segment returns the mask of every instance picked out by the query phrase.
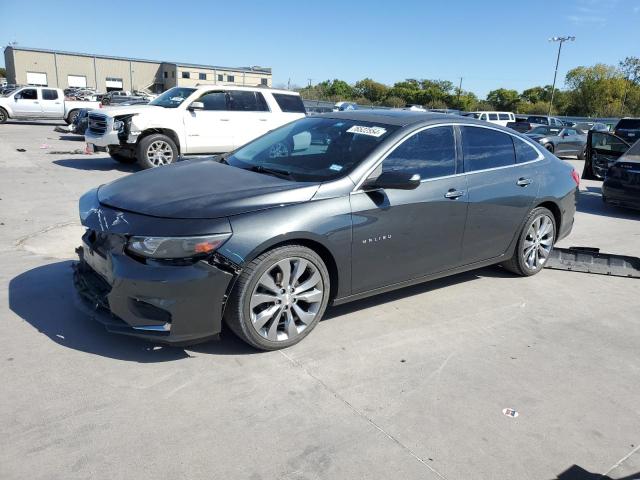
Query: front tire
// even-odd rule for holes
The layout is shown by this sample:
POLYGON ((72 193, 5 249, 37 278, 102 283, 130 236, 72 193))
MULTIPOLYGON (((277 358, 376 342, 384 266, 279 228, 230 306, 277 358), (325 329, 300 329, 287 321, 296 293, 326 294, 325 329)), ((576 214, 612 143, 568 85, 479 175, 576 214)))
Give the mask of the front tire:
POLYGON ((555 149, 553 144, 549 143, 548 143, 544 145, 544 149, 545 147, 549 152, 554 153, 555 149))
POLYGON ((556 226, 555 219, 551 211, 543 207, 537 207, 530 212, 519 237, 513 257, 502 264, 504 268, 520 276, 531 276, 540 272, 544 266, 552 250, 555 239, 556 226))
POLYGON ((143 169, 153 168, 168 165, 176 161, 178 154, 178 149, 174 141, 168 136, 161 134, 152 134, 145 137, 138 142, 137 147, 136 156, 140 165, 143 169))
POLYGON ((131 164, 135 163, 137 159, 135 157, 132 153, 128 154, 124 153, 117 149, 113 149, 109 148, 109 154, 112 159, 120 163, 125 164, 131 164))
POLYGON ((0 108, 0 124, 1 124, 5 123, 8 119, 9 117, 7 111, 2 108, 0 108))
POLYGON ((586 147, 587 149, 586 145, 583 150, 577 155, 577 158, 580 160, 585 160, 586 158, 586 147))
POLYGON ((273 249, 257 257, 244 268, 237 281, 225 312, 225 322, 237 336, 257 349, 266 350, 275 350, 288 347, 299 342, 310 333, 323 316, 329 300, 330 282, 328 271, 323 261, 314 251, 300 245, 289 245, 273 249))

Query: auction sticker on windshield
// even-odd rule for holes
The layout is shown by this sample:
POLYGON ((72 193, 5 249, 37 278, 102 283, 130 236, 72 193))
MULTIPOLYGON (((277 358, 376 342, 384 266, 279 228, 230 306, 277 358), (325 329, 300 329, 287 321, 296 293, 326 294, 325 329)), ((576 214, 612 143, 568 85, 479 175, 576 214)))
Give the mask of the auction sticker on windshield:
POLYGON ((346 131, 349 133, 359 134, 366 135, 376 137, 380 137, 386 133, 386 129, 377 126, 371 127, 366 126, 354 125, 346 131))

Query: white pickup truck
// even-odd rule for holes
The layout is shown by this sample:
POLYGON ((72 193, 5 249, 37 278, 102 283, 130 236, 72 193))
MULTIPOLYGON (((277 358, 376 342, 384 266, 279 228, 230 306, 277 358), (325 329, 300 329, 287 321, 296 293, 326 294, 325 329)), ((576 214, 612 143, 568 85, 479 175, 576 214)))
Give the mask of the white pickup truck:
POLYGON ((56 88, 26 86, 19 88, 0 98, 0 123, 4 123, 9 119, 62 119, 71 124, 81 108, 92 109, 100 108, 100 102, 65 100, 64 91, 56 88))
POLYGON ((89 112, 85 139, 88 144, 100 147, 107 147, 112 158, 123 163, 139 163, 142 168, 150 168, 173 163, 181 155, 226 153, 275 128, 305 116, 305 107, 298 93, 284 90, 256 87, 218 86, 210 85, 192 88, 175 87, 167 91, 146 105, 116 106, 89 112))

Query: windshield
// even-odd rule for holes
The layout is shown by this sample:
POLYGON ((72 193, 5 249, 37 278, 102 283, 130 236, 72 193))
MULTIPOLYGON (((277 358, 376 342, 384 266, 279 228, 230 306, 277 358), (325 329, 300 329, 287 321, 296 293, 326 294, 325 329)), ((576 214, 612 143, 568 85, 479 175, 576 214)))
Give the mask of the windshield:
POLYGON ((166 108, 175 108, 182 104, 186 98, 190 96, 196 89, 192 88, 175 87, 168 90, 159 96, 148 104, 151 105, 160 106, 166 108))
POLYGON ((539 126, 527 132, 527 134, 531 134, 552 135, 558 135, 561 129, 560 128, 556 128, 541 126, 539 126))
POLYGON ((481 115, 481 114, 477 112, 469 112, 471 113, 466 113, 462 115, 468 117, 474 117, 472 118, 479 119, 481 115))
POLYGON ((530 116, 527 118, 527 122, 532 123, 537 123, 548 124, 548 120, 546 117, 536 116, 530 116))
POLYGON ((307 117, 281 127, 259 138, 236 151, 233 155, 226 158, 226 162, 232 166, 272 174, 296 181, 324 181, 343 176, 354 168, 378 145, 396 130, 397 126, 369 122, 317 117, 307 117))

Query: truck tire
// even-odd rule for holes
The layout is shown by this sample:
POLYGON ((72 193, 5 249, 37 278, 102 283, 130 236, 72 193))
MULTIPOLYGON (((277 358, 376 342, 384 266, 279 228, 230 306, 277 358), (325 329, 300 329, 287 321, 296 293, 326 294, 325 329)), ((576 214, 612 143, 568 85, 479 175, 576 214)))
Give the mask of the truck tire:
POLYGON ((0 124, 5 123, 8 119, 9 117, 7 111, 2 108, 0 108, 0 124))
POLYGON ((137 144, 136 157, 142 169, 146 169, 168 165, 176 161, 178 156, 178 149, 174 141, 169 137, 163 134, 151 134, 141 139, 137 144))
POLYGON ((78 109, 70 111, 65 121, 67 124, 71 124, 74 123, 75 120, 79 113, 78 109))

